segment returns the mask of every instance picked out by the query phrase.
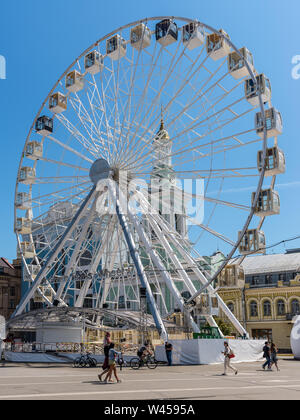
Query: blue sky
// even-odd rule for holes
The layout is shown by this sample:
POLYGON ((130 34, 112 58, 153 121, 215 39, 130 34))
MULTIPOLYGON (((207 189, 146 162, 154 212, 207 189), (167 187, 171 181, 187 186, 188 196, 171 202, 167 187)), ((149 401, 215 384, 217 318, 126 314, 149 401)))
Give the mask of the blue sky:
MULTIPOLYGON (((16 257, 16 242, 13 230, 13 216, 15 183, 19 161, 27 134, 38 109, 57 79, 80 53, 101 37, 123 25, 145 17, 170 15, 195 18, 216 28, 224 28, 237 46, 247 46, 254 56, 256 68, 268 75, 272 84, 272 102, 282 113, 284 125, 284 132, 280 139, 280 146, 286 154, 287 171, 277 179, 277 187, 281 200, 281 214, 268 219, 264 226, 268 245, 300 234, 299 218, 300 204, 300 182, 299 171, 300 141, 299 137, 300 105, 300 81, 292 78, 292 57, 300 54, 300 37, 298 33, 300 9, 299 0, 288 0, 285 4, 280 0, 253 0, 249 1, 229 0, 217 0, 210 2, 199 0, 153 0, 149 2, 133 0, 121 1, 83 0, 12 0, 1 5, 0 26, 0 54, 6 58, 6 80, 0 80, 0 129, 2 152, 1 168, 0 249, 0 255, 11 260, 16 257)), ((287 248, 300 247, 300 240, 288 243, 287 248)), ((274 252, 285 251, 283 246, 275 248, 274 252)))

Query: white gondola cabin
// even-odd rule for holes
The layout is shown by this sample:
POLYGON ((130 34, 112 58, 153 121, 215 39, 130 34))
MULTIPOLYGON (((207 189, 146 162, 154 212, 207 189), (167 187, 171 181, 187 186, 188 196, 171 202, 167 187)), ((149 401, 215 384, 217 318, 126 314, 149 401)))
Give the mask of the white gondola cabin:
POLYGON ((28 264, 27 266, 28 268, 29 274, 25 268, 24 267, 23 276, 23 280, 25 281, 29 281, 34 280, 37 276, 40 270, 40 267, 37 265, 28 264))
POLYGON ((25 259, 29 258, 33 258, 34 256, 34 247, 32 243, 28 242, 21 242, 21 251, 25 259))
POLYGON ((161 45, 165 47, 177 41, 178 39, 178 28, 176 23, 171 19, 165 19, 155 25, 155 33, 156 39, 161 45))
MULTIPOLYGON (((270 188, 271 189, 265 189, 260 191, 259 194, 255 209, 254 214, 260 217, 275 215, 280 213, 280 202, 279 195, 277 192, 270 188)), ((255 194, 257 193, 252 193, 252 203, 254 202, 255 194)))
POLYGON ((182 40, 184 45, 190 50, 192 50, 204 44, 205 40, 205 31, 203 26, 195 22, 191 22, 183 27, 183 31, 182 40))
POLYGON ((65 81, 65 86, 68 91, 75 93, 81 91, 84 87, 84 77, 81 73, 76 70, 74 70, 67 74, 65 81))
POLYGON ((221 288, 243 288, 245 284, 245 274, 243 269, 241 265, 237 264, 228 264, 222 271, 218 277, 218 286, 221 288))
POLYGON ((118 33, 111 38, 106 40, 106 52, 109 57, 113 60, 118 60, 125 56, 126 54, 126 42, 118 33))
POLYGON ((31 208, 31 205, 30 200, 31 202, 30 194, 25 192, 18 192, 16 196, 16 200, 15 205, 18 209, 27 210, 31 208))
POLYGON ((262 100, 263 103, 267 103, 271 98, 271 85, 269 79, 263 74, 259 74, 261 75, 256 76, 256 86, 254 83, 252 79, 252 78, 246 80, 245 83, 245 96, 247 101, 254 107, 259 106, 259 92, 260 92, 262 100))
POLYGON ((15 229, 15 233, 16 232, 23 235, 26 234, 30 234, 31 232, 31 228, 32 224, 31 220, 23 217, 16 219, 15 229))
POLYGON ((25 154, 26 157, 33 160, 37 160, 41 158, 43 155, 43 145, 39 142, 35 141, 31 141, 33 142, 30 142, 26 145, 25 154))
POLYGON ((207 53, 212 59, 216 61, 217 60, 227 56, 230 52, 231 50, 230 45, 229 45, 224 37, 229 38, 228 34, 222 29, 219 30, 220 36, 218 33, 214 33, 207 35, 206 41, 206 45, 207 53))
POLYGON ((52 133, 53 133, 53 119, 49 117, 45 116, 42 116, 38 118, 36 122, 35 127, 37 133, 43 136, 46 136, 52 133))
MULTIPOLYGON (((43 293, 43 295, 51 301, 53 300, 53 296, 52 292, 50 288, 46 286, 39 286, 39 290, 43 293)), ((36 291, 33 297, 34 302, 37 303, 41 303, 45 302, 45 300, 41 294, 37 291, 36 291)))
POLYGON ((67 97, 61 93, 59 92, 57 92, 50 96, 49 101, 49 110, 57 114, 66 111, 67 107, 67 97))
MULTIPOLYGON (((260 253, 265 254, 266 250, 265 249, 265 237, 264 232, 261 231, 257 229, 251 229, 246 231, 241 241, 239 246, 239 250, 240 254, 245 255, 252 253, 260 253)), ((241 235, 241 232, 239 232, 239 235, 241 235)))
POLYGON ((34 183, 36 175, 35 169, 30 167, 23 167, 20 169, 19 178, 19 182, 25 184, 30 184, 34 183))
POLYGON ((195 299, 196 304, 194 308, 194 315, 197 316, 218 316, 219 314, 219 310, 218 299, 216 295, 207 293, 203 293, 195 299))
POLYGON ((131 29, 130 34, 130 42, 132 47, 138 50, 143 49, 151 45, 151 31, 147 26, 142 23, 138 25, 131 29))
POLYGON ((256 132, 262 139, 264 136, 264 128, 266 125, 267 138, 277 136, 282 134, 283 124, 281 115, 279 111, 274 108, 269 109, 265 110, 265 125, 264 122, 263 117, 261 112, 256 113, 255 120, 255 124, 256 132))
POLYGON ((94 75, 100 72, 100 71, 103 67, 104 63, 104 59, 102 55, 96 50, 92 51, 86 55, 84 60, 85 70, 89 73, 94 75))
POLYGON ((235 79, 239 79, 248 75, 249 75, 249 72, 246 66, 245 62, 247 61, 251 70, 253 71, 254 69, 254 65, 253 56, 250 52, 246 47, 244 47, 239 50, 239 52, 241 56, 235 51, 230 53, 228 57, 228 68, 229 72, 235 79))
POLYGON ((265 167, 265 174, 264 172, 265 177, 278 175, 285 173, 285 157, 284 152, 280 149, 275 146, 266 150, 266 155, 265 162, 263 162, 263 151, 259 151, 257 155, 257 159, 258 171, 261 172, 263 167, 265 167))

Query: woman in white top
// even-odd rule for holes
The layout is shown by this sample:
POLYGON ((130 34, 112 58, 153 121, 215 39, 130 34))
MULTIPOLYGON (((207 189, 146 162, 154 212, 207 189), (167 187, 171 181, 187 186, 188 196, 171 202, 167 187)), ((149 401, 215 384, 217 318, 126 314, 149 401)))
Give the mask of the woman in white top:
POLYGON ((231 357, 228 356, 233 355, 233 352, 231 348, 229 347, 228 342, 224 342, 224 351, 222 352, 224 355, 225 356, 224 361, 224 373, 221 375, 227 375, 227 368, 229 368, 235 372, 235 374, 236 376, 238 372, 237 369, 232 366, 231 365, 230 363, 231 357))

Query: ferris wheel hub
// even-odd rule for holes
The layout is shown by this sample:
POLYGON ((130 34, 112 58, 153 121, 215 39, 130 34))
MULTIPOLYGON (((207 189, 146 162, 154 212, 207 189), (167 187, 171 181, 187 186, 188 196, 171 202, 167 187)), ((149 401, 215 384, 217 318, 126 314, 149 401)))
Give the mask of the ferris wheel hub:
POLYGON ((90 169, 89 175, 92 182, 95 186, 101 180, 107 179, 111 177, 113 173, 113 172, 106 159, 100 158, 95 161, 92 165, 90 169))

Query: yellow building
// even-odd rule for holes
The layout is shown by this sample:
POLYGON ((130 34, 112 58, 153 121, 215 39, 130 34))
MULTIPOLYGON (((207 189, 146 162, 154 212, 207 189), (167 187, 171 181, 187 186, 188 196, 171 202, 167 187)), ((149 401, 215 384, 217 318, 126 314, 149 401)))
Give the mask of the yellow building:
POLYGON ((300 314, 300 249, 289 250, 284 254, 267 255, 257 256, 250 256, 245 259, 242 264, 245 275, 245 284, 243 288, 220 288, 218 292, 227 305, 238 319, 244 326, 252 338, 260 338, 272 340, 282 352, 286 352, 290 351, 290 333, 293 326, 293 319, 295 315, 300 314))

